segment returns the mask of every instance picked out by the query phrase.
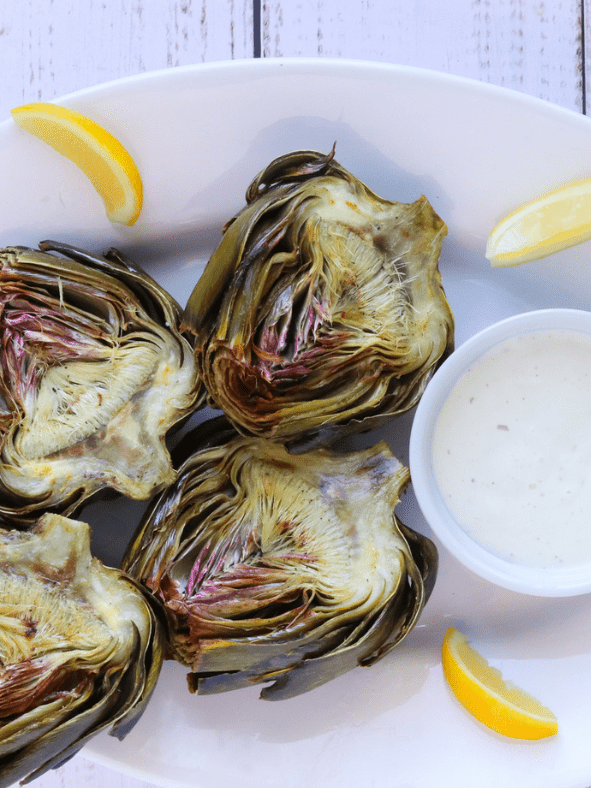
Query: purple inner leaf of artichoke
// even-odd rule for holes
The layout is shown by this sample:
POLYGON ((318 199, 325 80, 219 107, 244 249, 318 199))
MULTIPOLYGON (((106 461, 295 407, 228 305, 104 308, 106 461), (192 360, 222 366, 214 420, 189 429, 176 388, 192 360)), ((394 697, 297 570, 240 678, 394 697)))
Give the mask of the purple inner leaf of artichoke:
POLYGON ((82 314, 63 308, 59 312, 53 308, 54 298, 44 298, 40 293, 35 299, 32 292, 26 298, 20 293, 13 294, 7 289, 3 289, 0 299, 1 308, 0 327, 2 334, 2 369, 4 377, 12 381, 12 392, 22 407, 31 389, 35 389, 47 368, 75 359, 90 360, 104 358, 108 350, 101 338, 104 332, 97 330, 96 325, 82 314))

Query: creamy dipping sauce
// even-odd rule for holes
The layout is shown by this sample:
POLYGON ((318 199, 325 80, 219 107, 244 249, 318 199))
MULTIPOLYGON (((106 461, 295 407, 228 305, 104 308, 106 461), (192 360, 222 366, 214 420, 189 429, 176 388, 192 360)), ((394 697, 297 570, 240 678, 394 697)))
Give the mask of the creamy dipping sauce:
POLYGON ((437 484, 447 507, 465 531, 477 542, 501 558, 529 566, 548 568, 580 565, 591 561, 591 337, 573 330, 538 331, 502 342, 472 364, 451 390, 437 418, 434 433, 433 467, 437 484))

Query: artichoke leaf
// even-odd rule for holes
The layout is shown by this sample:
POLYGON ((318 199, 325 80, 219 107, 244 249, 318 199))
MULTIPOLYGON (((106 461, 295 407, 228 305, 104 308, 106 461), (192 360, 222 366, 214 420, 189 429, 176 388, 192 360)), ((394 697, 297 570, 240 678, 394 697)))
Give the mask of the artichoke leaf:
POLYGON ((164 634, 158 606, 134 580, 119 570, 106 567, 90 555, 90 529, 86 524, 54 514, 45 514, 30 531, 0 531, 0 787, 4 788, 18 779, 28 781, 57 766, 77 752, 89 738, 110 727, 113 735, 124 735, 143 712, 156 682, 164 656, 164 634))
POLYGON ((162 602, 168 621, 170 655, 189 668, 189 688, 202 694, 275 681, 263 690, 263 697, 279 699, 310 689, 358 665, 370 665, 399 643, 414 626, 429 596, 437 570, 437 551, 431 541, 403 526, 394 511, 409 480, 408 470, 393 456, 385 444, 346 455, 320 448, 295 456, 279 443, 229 432, 216 442, 210 440, 201 448, 198 435, 193 437, 193 452, 180 466, 176 481, 151 503, 122 562, 125 570, 143 584, 162 602))
POLYGON ((72 515, 87 498, 107 486, 132 498, 146 499, 173 480, 175 474, 164 438, 171 428, 203 404, 203 392, 194 362, 192 343, 180 330, 180 306, 154 281, 113 249, 104 258, 54 242, 43 242, 42 248, 70 255, 70 259, 55 254, 16 247, 0 250, 0 332, 1 342, 0 391, 0 514, 8 524, 31 524, 42 510, 72 515))
POLYGON ((224 235, 189 299, 183 315, 183 325, 195 333, 197 363, 212 404, 221 409, 241 433, 278 440, 296 446, 328 441, 346 431, 374 429, 415 406, 436 368, 453 349, 454 320, 441 284, 438 262, 446 227, 424 196, 407 205, 379 197, 329 156, 302 150, 277 159, 257 176, 248 190, 246 208, 226 224, 224 235))

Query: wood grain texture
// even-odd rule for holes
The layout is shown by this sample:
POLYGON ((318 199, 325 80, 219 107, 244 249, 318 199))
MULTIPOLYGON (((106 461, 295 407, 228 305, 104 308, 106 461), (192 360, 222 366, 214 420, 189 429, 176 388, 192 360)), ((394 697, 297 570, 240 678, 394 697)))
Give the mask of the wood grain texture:
POLYGON ((533 2, 529 0, 456 0, 445 2, 438 0, 340 0, 262 0, 263 56, 318 56, 376 60, 422 67, 473 78, 525 92, 576 111, 583 108, 583 59, 580 0, 558 0, 533 2))
POLYGON ((148 71, 203 62, 251 57, 253 53, 253 1, 249 0, 4 0, 0 7, 0 62, 2 77, 0 96, 0 118, 5 119, 11 107, 31 101, 47 100, 100 83, 148 71))

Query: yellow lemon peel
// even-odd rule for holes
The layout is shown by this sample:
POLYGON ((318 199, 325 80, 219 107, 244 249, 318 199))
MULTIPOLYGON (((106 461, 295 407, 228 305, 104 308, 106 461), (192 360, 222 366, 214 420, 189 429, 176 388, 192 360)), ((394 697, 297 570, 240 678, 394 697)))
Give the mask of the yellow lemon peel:
POLYGON ((12 117, 19 126, 48 144, 65 157, 74 162, 90 180, 104 202, 106 213, 110 221, 132 226, 139 217, 142 207, 143 193, 142 180, 134 159, 122 144, 109 132, 85 115, 55 104, 37 102, 20 106, 11 111, 12 117))
POLYGON ((509 737, 519 739, 536 740, 555 735, 558 731, 558 723, 554 714, 536 699, 521 689, 504 680, 500 671, 493 667, 474 649, 469 645, 465 636, 454 628, 449 628, 444 637, 442 649, 442 659, 444 676, 453 693, 468 712, 490 729, 509 737))
POLYGON ((591 239, 591 178, 567 184, 523 205, 502 219, 491 232, 488 238, 485 255, 493 267, 507 267, 542 258, 591 239))

